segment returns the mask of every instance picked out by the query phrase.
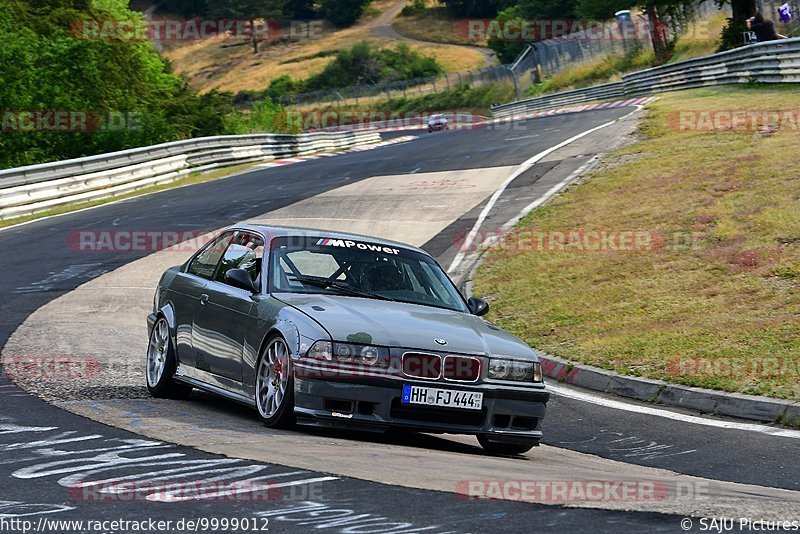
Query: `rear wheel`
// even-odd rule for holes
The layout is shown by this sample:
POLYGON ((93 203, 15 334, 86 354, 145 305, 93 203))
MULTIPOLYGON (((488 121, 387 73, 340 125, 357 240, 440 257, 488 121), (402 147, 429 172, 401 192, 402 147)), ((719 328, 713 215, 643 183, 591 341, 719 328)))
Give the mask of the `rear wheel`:
POLYGON ((491 441, 486 435, 478 435, 478 441, 485 451, 491 454, 506 455, 517 455, 525 453, 538 444, 538 440, 527 440, 514 443, 507 443, 495 441, 491 441))
POLYGON ((156 322, 151 333, 147 353, 147 365, 146 369, 147 387, 151 395, 157 398, 186 399, 192 391, 192 387, 176 382, 174 376, 176 369, 176 360, 169 332, 169 325, 164 317, 160 317, 156 322))
POLYGON ((293 389, 294 387, 290 359, 290 352, 284 339, 278 335, 269 340, 258 361, 257 368, 255 390, 255 398, 260 420, 266 426, 272 428, 290 428, 295 424, 293 389))

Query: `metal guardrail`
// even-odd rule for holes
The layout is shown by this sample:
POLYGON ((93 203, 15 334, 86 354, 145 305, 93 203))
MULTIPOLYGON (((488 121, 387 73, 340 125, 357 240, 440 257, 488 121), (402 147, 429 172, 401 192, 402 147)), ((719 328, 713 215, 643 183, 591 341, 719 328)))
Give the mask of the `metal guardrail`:
POLYGON ((381 141, 379 133, 375 129, 341 132, 316 132, 293 135, 269 134, 205 137, 50 163, 0 170, 0 220, 35 214, 66 204, 118 196, 137 189, 172 182, 190 173, 227 166, 310 154, 325 151, 340 150, 381 141))
POLYGON ((707 86, 752 82, 771 83, 793 83, 800 82, 800 37, 759 43, 711 55, 644 70, 623 76, 623 82, 626 95, 636 96, 646 94, 707 86))
POLYGON ((719 53, 652 68, 624 75, 622 81, 537 97, 492 107, 494 117, 505 117, 535 111, 558 108, 567 105, 646 95, 655 93, 718 85, 753 82, 770 83, 800 83, 800 37, 754 44, 719 53))
POLYGON ((598 100, 614 99, 624 96, 624 90, 622 82, 616 82, 591 87, 536 97, 491 108, 495 117, 505 117, 535 111, 559 108, 564 106, 598 100))

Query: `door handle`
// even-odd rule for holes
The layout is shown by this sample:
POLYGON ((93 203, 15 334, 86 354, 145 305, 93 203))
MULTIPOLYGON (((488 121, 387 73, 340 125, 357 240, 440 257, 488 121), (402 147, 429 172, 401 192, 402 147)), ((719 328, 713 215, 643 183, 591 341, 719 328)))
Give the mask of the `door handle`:
POLYGON ((209 295, 207 294, 201 294, 200 299, 200 303, 201 305, 205 305, 209 298, 209 295))

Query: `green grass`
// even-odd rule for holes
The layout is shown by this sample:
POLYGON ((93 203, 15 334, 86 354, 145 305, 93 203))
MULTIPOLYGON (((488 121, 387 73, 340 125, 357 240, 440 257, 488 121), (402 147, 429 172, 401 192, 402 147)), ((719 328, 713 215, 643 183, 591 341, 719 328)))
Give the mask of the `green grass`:
POLYGON ((799 110, 800 96, 794 86, 737 86, 667 94, 653 104, 641 127, 641 140, 610 155, 590 177, 521 221, 518 230, 547 232, 640 230, 663 238, 661 245, 643 251, 540 251, 522 247, 490 250, 476 276, 474 291, 492 302, 491 318, 537 348, 568 359, 624 373, 709 388, 800 400, 800 179, 800 159, 792 157, 800 140, 797 129, 761 135, 752 131, 678 131, 674 120, 676 112, 694 110, 799 110), (739 364, 740 371, 699 372, 678 365, 676 359, 708 365, 739 364), (777 372, 769 368, 780 361, 777 372))
POLYGON ((466 85, 446 91, 429 94, 419 98, 395 99, 387 101, 379 105, 379 109, 398 111, 463 110, 472 110, 489 115, 491 111, 491 103, 508 102, 514 100, 514 88, 512 82, 498 82, 475 87, 466 85))
POLYGON ((651 67, 654 61, 654 53, 641 48, 626 55, 605 56, 592 61, 577 64, 562 70, 538 84, 534 84, 527 92, 527 96, 537 96, 542 94, 558 92, 581 88, 620 80, 623 74, 651 67))

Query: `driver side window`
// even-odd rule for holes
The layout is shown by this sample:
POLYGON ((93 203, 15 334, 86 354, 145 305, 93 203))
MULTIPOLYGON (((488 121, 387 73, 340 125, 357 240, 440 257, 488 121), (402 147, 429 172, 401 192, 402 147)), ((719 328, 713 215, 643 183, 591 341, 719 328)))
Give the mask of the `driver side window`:
POLYGON ((232 269, 242 269, 248 272, 251 279, 257 287, 260 287, 260 278, 264 247, 263 239, 255 235, 245 232, 240 231, 235 233, 233 239, 229 244, 221 260, 214 276, 214 280, 221 283, 227 283, 225 279, 225 274, 232 269))
POLYGON ((194 258, 188 267, 187 272, 194 275, 207 279, 212 279, 215 270, 223 253, 227 248, 233 237, 233 232, 226 232, 220 236, 194 258))

